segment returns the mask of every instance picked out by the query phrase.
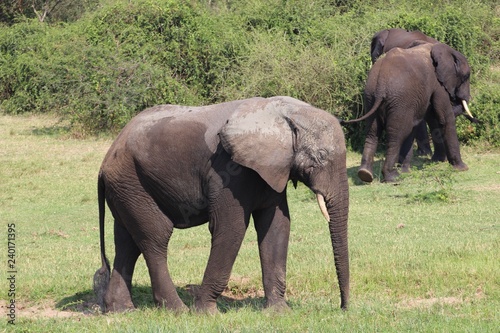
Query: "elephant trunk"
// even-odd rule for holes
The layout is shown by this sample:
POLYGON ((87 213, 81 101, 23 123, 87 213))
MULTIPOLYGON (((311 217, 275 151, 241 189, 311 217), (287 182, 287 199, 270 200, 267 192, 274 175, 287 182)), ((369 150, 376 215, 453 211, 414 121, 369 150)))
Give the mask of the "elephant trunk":
POLYGON ((334 187, 332 198, 327 198, 326 205, 329 218, 329 227, 333 250, 336 270, 340 292, 341 300, 341 309, 346 310, 348 306, 350 283, 348 243, 348 221, 349 199, 347 175, 346 171, 341 171, 340 180, 334 187))

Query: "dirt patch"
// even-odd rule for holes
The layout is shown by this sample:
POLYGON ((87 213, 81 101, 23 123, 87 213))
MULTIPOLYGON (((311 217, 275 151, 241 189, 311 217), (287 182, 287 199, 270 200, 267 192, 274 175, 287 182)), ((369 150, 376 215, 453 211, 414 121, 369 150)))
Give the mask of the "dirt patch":
POLYGON ((473 296, 463 298, 457 297, 441 297, 419 298, 410 298, 403 300, 396 305, 400 308, 406 309, 421 308, 429 308, 435 305, 441 305, 439 306, 448 305, 458 305, 472 302, 474 300, 480 300, 485 298, 484 290, 482 286, 478 286, 473 296))
MULTIPOLYGON (((82 316, 93 314, 91 311, 92 307, 88 304, 82 304, 72 307, 71 311, 67 310, 63 310, 57 309, 55 301, 46 301, 41 304, 25 304, 16 302, 16 318, 28 318, 32 319, 43 318, 73 318, 84 317, 82 316)), ((2 313, 7 313, 7 307, 8 303, 4 300, 0 300, 0 308, 2 313)))
POLYGON ((410 299, 404 300, 398 303, 397 306, 404 309, 423 308, 429 308, 437 304, 442 306, 443 305, 452 305, 461 304, 465 302, 461 299, 456 297, 432 297, 434 298, 419 299, 421 298, 410 299))
MULTIPOLYGON (((500 184, 489 184, 491 185, 478 186, 474 186, 470 187, 471 190, 480 192, 485 191, 500 192, 500 184)), ((498 172, 499 173, 500 175, 500 172, 498 172)))

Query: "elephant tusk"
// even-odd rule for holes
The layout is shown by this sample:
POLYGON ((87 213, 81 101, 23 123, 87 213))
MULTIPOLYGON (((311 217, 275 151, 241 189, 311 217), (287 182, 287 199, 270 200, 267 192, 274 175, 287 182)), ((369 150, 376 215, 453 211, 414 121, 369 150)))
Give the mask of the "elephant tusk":
POLYGON ((324 198, 321 194, 317 194, 317 198, 318 204, 323 215, 327 221, 331 221, 330 220, 326 206, 326 204, 324 198))
POLYGON ((462 104, 467 114, 472 118, 474 118, 469 109, 466 101, 464 100, 462 100, 462 104))

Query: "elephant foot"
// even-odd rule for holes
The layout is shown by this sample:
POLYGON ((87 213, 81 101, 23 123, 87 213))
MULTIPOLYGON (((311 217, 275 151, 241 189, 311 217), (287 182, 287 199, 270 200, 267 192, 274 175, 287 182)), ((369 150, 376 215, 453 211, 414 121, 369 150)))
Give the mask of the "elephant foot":
POLYGON ((445 162, 446 160, 446 156, 442 156, 434 154, 431 159, 433 163, 434 162, 445 162))
POLYGON ((461 162, 461 163, 454 165, 453 166, 454 169, 458 171, 467 171, 469 169, 467 165, 465 163, 461 162))
POLYGON ((373 180, 373 175, 371 171, 366 168, 362 167, 360 167, 360 168, 358 171, 358 176, 362 181, 367 182, 372 182, 373 180))
POLYGON ((166 309, 176 314, 180 314, 185 313, 189 311, 189 308, 184 304, 174 306, 163 303, 164 304, 157 304, 158 309, 159 308, 166 309))
POLYGON ((410 168, 412 168, 408 165, 402 165, 401 168, 401 172, 404 173, 410 173, 410 168))
POLYGON ((290 311, 290 308, 284 299, 281 300, 272 302, 268 300, 266 302, 265 306, 266 310, 278 313, 284 313, 290 311))
POLYGON ((417 149, 417 156, 428 156, 432 155, 432 151, 429 149, 430 150, 424 149, 417 149))
POLYGON ((219 313, 216 302, 214 301, 208 302, 204 302, 198 299, 195 300, 194 308, 195 312, 205 314, 214 315, 218 313, 219 313))
POLYGON ((112 302, 112 303, 105 306, 105 313, 116 313, 131 312, 135 310, 136 309, 134 305, 131 302, 123 303, 112 302))
POLYGON ((383 182, 388 183, 392 183, 397 181, 399 176, 399 174, 398 172, 394 170, 394 171, 382 173, 384 174, 384 177, 383 182))
POLYGON ((418 146, 416 154, 418 155, 416 156, 428 156, 432 155, 432 151, 430 147, 422 147, 418 146))

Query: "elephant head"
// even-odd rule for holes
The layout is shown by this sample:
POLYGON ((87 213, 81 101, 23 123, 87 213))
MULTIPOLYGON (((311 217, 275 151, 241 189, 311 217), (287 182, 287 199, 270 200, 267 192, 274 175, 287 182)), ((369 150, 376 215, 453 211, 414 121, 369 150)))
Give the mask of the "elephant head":
POLYGON ((470 68, 464 55, 445 44, 439 43, 433 46, 431 50, 431 56, 435 69, 436 75, 438 80, 448 93, 453 106, 454 115, 457 116, 465 111, 468 116, 473 117, 469 110, 467 103, 470 99, 470 68))
POLYGON ((343 132, 336 118, 326 112, 294 99, 286 97, 276 97, 266 100, 261 100, 251 111, 247 108, 236 111, 221 130, 219 134, 222 145, 236 163, 254 170, 277 192, 282 193, 290 179, 295 183, 300 180, 316 194, 322 213, 328 221, 341 297, 341 307, 346 310, 349 296, 349 267, 347 233, 348 207, 348 186, 346 168, 346 151, 343 132))
POLYGON ((394 48, 410 48, 413 41, 418 40, 434 44, 439 42, 435 39, 428 36, 419 31, 410 31, 398 28, 392 28, 379 31, 372 37, 370 55, 371 53, 372 64, 383 54, 394 48))

